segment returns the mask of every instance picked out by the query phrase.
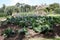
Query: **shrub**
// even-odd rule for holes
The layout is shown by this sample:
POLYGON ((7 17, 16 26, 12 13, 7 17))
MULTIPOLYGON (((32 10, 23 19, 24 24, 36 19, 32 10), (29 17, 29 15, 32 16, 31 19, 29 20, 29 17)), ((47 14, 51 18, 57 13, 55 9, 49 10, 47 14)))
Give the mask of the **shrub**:
POLYGON ((54 10, 54 12, 60 14, 60 8, 58 8, 54 10))
POLYGON ((25 35, 27 32, 27 28, 25 27, 19 30, 18 31, 19 34, 21 35, 25 35))
POLYGON ((47 32, 49 30, 53 29, 53 25, 56 24, 60 24, 60 18, 58 17, 54 17, 48 16, 50 17, 44 16, 28 16, 30 17, 24 16, 26 17, 15 17, 17 18, 12 17, 7 19, 8 21, 8 22, 19 25, 19 26, 23 28, 26 27, 26 28, 30 27, 35 31, 40 33, 40 32, 44 31, 47 32), (47 31, 45 31, 45 30, 46 30, 47 31))
POLYGON ((2 34, 3 35, 7 37, 8 37, 12 36, 15 32, 10 28, 9 28, 5 30, 4 30, 2 34))

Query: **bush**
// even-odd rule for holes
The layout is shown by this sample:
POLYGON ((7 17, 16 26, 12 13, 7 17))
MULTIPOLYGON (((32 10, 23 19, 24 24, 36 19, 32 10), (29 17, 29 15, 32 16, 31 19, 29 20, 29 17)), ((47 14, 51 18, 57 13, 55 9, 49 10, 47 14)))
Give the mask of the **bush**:
POLYGON ((60 8, 58 8, 54 10, 54 12, 60 14, 60 8))
POLYGON ((10 28, 9 28, 5 30, 4 30, 2 34, 3 35, 7 37, 9 37, 13 35, 14 35, 15 32, 10 28))
POLYGON ((48 16, 50 17, 44 16, 37 16, 39 17, 35 16, 31 16, 27 17, 15 17, 17 18, 12 17, 7 19, 8 21, 8 22, 19 25, 20 27, 25 28, 23 27, 30 28, 31 28, 35 31, 40 33, 40 32, 44 31, 46 32, 52 29, 53 29, 53 25, 56 24, 60 24, 60 18, 58 17, 54 17, 48 16), (46 30, 47 31, 45 31, 45 30, 46 30))
POLYGON ((18 33, 21 35, 24 35, 28 32, 26 27, 23 28, 19 30, 18 29, 18 33))

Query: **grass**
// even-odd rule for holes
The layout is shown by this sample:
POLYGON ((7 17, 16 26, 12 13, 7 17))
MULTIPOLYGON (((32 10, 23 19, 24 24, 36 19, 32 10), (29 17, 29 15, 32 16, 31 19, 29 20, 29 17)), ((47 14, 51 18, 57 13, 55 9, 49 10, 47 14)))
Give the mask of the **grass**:
POLYGON ((30 12, 21 12, 20 15, 23 16, 34 15, 34 11, 30 12))
POLYGON ((60 16, 60 14, 49 14, 46 16, 60 16))
MULTIPOLYGON (((33 11, 31 12, 21 12, 20 14, 21 16, 25 16, 28 15, 26 16, 30 15, 34 15, 36 13, 33 11)), ((50 13, 45 16, 54 16, 52 17, 60 16, 60 14, 55 13, 53 14, 54 13, 50 13)))
POLYGON ((5 13, 0 13, 0 17, 6 17, 8 15, 5 13))

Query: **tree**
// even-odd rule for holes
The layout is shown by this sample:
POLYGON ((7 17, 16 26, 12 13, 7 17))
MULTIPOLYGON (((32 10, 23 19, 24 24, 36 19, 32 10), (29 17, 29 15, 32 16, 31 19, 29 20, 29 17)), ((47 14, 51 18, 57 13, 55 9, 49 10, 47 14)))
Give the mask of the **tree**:
POLYGON ((20 13, 19 8, 15 8, 15 12, 19 13, 19 11, 20 13))
POLYGON ((3 5, 0 9, 0 12, 4 13, 6 6, 4 3, 3 5))
POLYGON ((31 6, 26 4, 24 7, 25 12, 29 12, 31 7, 31 6))
POLYGON ((50 9, 49 7, 48 7, 45 8, 49 13, 50 9))
POLYGON ((20 3, 16 3, 16 6, 19 7, 20 5, 20 3))
POLYGON ((49 8, 53 10, 56 10, 54 9, 59 8, 59 4, 57 3, 55 3, 50 5, 49 4, 49 8))
POLYGON ((12 15, 13 11, 13 10, 10 6, 5 9, 5 13, 7 13, 7 15, 12 15))
POLYGON ((6 7, 4 3, 2 8, 5 9, 6 7))
POLYGON ((7 12, 8 15, 12 15, 12 9, 9 9, 7 12))
POLYGON ((6 5, 4 3, 2 8, 3 10, 3 12, 5 12, 6 5))

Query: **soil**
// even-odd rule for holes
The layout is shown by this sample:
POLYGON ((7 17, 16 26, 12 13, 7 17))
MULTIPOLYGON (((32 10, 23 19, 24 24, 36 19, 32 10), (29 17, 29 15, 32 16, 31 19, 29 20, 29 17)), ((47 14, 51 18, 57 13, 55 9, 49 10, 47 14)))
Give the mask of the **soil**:
POLYGON ((54 32, 48 32, 48 34, 43 34, 37 33, 31 29, 28 29, 29 35, 26 35, 22 36, 18 34, 15 35, 15 36, 7 38, 4 38, 4 36, 1 36, 1 34, 4 30, 8 28, 12 28, 13 30, 17 30, 22 28, 17 25, 9 24, 7 25, 3 25, 5 26, 0 27, 0 40, 22 40, 23 39, 24 40, 30 40, 28 39, 33 38, 37 37, 35 38, 41 37, 48 38, 52 38, 56 36, 56 35, 60 36, 60 25, 56 26, 56 25, 53 26, 54 30, 54 32), (20 39, 20 38, 21 38, 21 39, 20 39))

